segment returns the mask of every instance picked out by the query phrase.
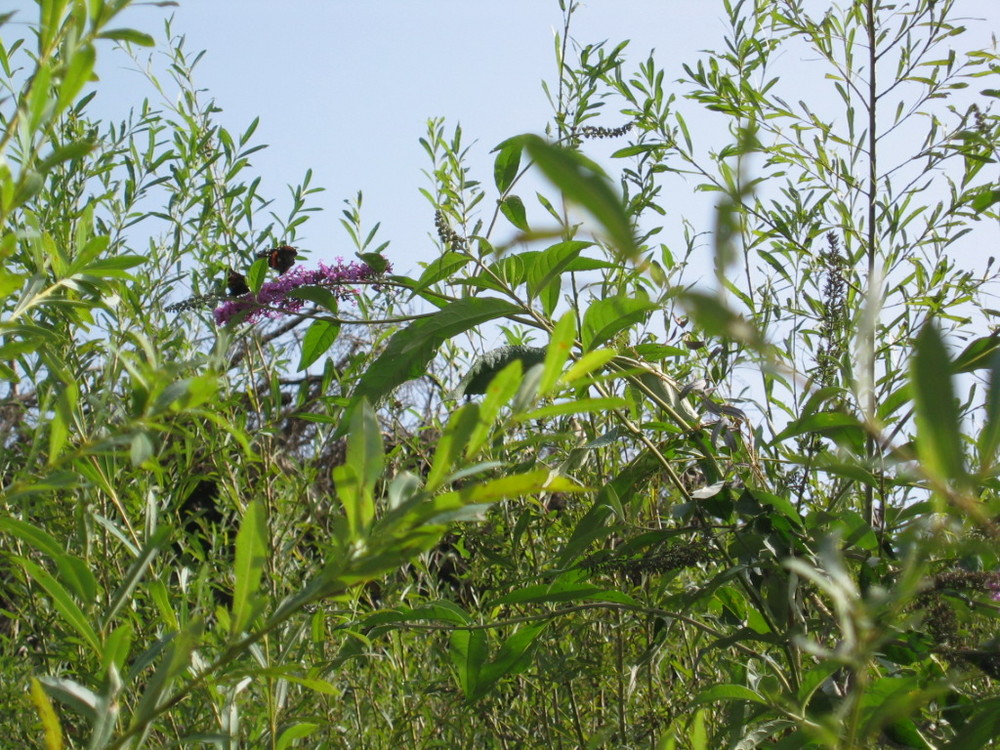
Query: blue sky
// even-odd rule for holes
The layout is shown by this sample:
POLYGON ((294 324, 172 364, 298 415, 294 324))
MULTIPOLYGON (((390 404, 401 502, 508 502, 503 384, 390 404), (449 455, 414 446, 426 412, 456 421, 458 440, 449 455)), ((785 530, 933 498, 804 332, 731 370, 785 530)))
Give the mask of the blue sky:
MULTIPOLYGON (((318 199, 323 210, 302 227, 297 242, 321 260, 353 251, 338 222, 344 200, 364 191, 366 224, 382 221, 381 239, 393 241, 389 251, 399 273, 417 270, 417 261, 434 257, 432 208, 417 190, 430 184, 421 171, 429 165, 419 142, 429 117, 445 117, 449 128, 460 123, 472 151, 473 176, 491 184, 493 145, 520 132, 541 132, 552 114, 540 81, 555 81, 554 35, 563 21, 557 0, 506 0, 502 2, 459 0, 301 0, 181 0, 177 8, 137 6, 123 20, 162 41, 164 20, 173 16, 172 31, 185 36, 188 53, 206 52, 195 72, 195 81, 222 109, 217 121, 235 135, 260 116, 255 142, 270 145, 253 156, 253 168, 262 178, 262 193, 275 198, 277 213, 287 212, 287 184, 299 182, 308 168, 314 170, 313 184, 327 189, 318 199)), ((698 60, 701 50, 721 47, 726 26, 722 4, 713 0, 592 0, 580 4, 571 35, 581 43, 631 41, 626 53, 635 66, 654 48, 669 82, 682 76, 681 63, 698 60)), ((147 96, 156 96, 123 53, 104 47, 99 69, 104 82, 95 110, 115 120, 147 96)), ((982 45, 1000 25, 1000 3, 995 0, 958 0, 963 14, 988 20, 968 24, 982 45)), ((673 220, 683 213, 701 229, 711 228, 711 204, 704 195, 698 203, 688 189, 672 197, 673 220)), ((13 0, 23 20, 36 16, 30 0, 13 0)), ((611 108, 597 124, 616 126, 624 120, 611 108)), ((688 119, 698 132, 711 129, 710 119, 688 119)), ((785 78, 795 74, 799 61, 787 61, 785 78)), ((688 102, 688 118, 699 108, 688 102)))

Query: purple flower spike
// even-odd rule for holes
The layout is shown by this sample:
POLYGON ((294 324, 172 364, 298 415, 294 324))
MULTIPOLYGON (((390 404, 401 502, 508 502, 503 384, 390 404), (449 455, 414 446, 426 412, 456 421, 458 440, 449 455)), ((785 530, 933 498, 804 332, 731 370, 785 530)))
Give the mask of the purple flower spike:
MULTIPOLYGON (((342 258, 338 258, 332 267, 321 262, 318 270, 308 270, 301 266, 296 266, 276 279, 263 284, 257 294, 246 294, 236 299, 229 300, 214 310, 214 319, 218 325, 224 325, 237 316, 246 312, 245 322, 253 323, 266 318, 274 318, 298 312, 304 305, 304 301, 288 296, 289 292, 301 286, 317 285, 330 288, 340 300, 352 299, 358 292, 345 286, 352 283, 374 279, 382 275, 366 264, 355 261, 345 264, 342 258)), ((391 264, 387 264, 385 271, 391 270, 391 264)), ((378 291, 377 285, 373 288, 378 291)))

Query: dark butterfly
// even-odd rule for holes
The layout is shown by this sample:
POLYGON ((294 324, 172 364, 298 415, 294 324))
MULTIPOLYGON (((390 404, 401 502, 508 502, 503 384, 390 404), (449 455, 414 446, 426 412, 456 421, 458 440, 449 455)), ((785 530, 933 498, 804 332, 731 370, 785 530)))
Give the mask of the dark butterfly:
POLYGON ((294 265, 297 254, 296 248, 286 245, 282 245, 272 249, 258 252, 256 257, 261 258, 266 258, 269 266, 277 271, 280 276, 286 272, 294 265))
POLYGON ((227 288, 230 296, 237 297, 247 294, 250 290, 246 282, 246 277, 229 266, 227 280, 227 288))

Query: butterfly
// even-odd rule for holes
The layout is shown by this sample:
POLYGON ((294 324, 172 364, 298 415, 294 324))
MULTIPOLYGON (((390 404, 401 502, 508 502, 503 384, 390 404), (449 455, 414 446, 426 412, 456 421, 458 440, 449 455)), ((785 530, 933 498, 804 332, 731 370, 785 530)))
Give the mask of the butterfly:
POLYGON ((258 252, 256 257, 261 258, 266 258, 269 266, 277 271, 280 276, 286 272, 294 265, 297 254, 296 248, 286 245, 282 245, 272 249, 258 252))
POLYGON ((237 297, 247 294, 250 290, 247 284, 245 276, 229 266, 227 280, 227 289, 230 296, 237 297))

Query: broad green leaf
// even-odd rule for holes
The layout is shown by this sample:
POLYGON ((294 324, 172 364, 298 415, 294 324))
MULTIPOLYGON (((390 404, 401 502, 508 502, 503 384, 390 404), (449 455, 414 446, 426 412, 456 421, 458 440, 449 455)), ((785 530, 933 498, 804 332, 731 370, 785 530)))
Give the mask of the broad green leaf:
POLYGON ((339 304, 336 295, 327 287, 312 285, 306 285, 290 291, 289 296, 295 298, 315 303, 324 309, 336 315, 339 309, 339 304))
POLYGON ((540 635, 548 626, 547 621, 535 624, 525 625, 521 627, 504 641, 494 660, 484 665, 480 669, 478 677, 478 683, 474 692, 476 699, 483 697, 503 677, 509 675, 515 675, 523 671, 529 664, 530 652, 540 635))
POLYGON ((511 138, 503 142, 492 150, 497 153, 494 165, 494 179, 498 190, 502 196, 512 185, 518 174, 523 146, 521 138, 511 138))
POLYGON ((375 512, 374 487, 382 473, 384 458, 384 449, 379 422, 368 400, 363 398, 354 408, 350 417, 346 460, 343 465, 335 467, 332 472, 337 496, 345 511, 349 539, 354 540, 366 535, 375 512))
POLYGON ((936 324, 930 319, 918 335, 911 365, 910 381, 914 396, 918 454, 924 469, 939 481, 954 480, 962 481, 966 477, 961 444, 960 420, 951 377, 950 360, 943 340, 936 324))
POLYGON ((525 232, 531 231, 527 220, 525 207, 521 198, 516 195, 510 195, 502 200, 500 204, 500 212, 518 229, 525 232))
POLYGON ((268 554, 268 538, 266 522, 266 512, 260 500, 254 500, 247 506, 236 540, 234 572, 234 590, 231 610, 230 635, 235 638, 250 627, 255 616, 258 605, 256 599, 268 554))
POLYGON ((463 630, 454 630, 451 635, 449 653, 458 678, 458 682, 467 700, 474 700, 478 692, 480 672, 488 656, 488 650, 486 636, 483 630, 463 630))
POLYGON ((316 731, 321 725, 314 722, 296 722, 285 727, 278 736, 276 746, 276 750, 287 750, 297 740, 307 737, 316 731))
POLYGON ((615 189, 605 173, 597 164, 580 154, 549 143, 537 136, 525 134, 522 138, 525 149, 542 172, 569 200, 579 205, 592 215, 602 227, 608 238, 623 258, 635 261, 640 256, 631 222, 620 195, 615 189))
POLYGON ((76 603, 66 589, 47 571, 32 561, 27 559, 19 557, 15 559, 25 570, 32 579, 48 594, 53 606, 57 610, 64 620, 84 641, 94 652, 97 657, 101 658, 102 650, 100 642, 90 620, 76 603))
POLYGON ((588 307, 583 317, 581 336, 584 349, 589 351, 609 341, 623 331, 646 320, 651 311, 658 308, 658 305, 645 299, 638 299, 621 295, 616 295, 597 300, 588 307))
POLYGON ((47 695, 72 709, 91 724, 96 718, 95 712, 99 702, 98 696, 90 689, 70 679, 45 675, 37 678, 47 695))
POLYGON ((534 259, 527 271, 527 287, 529 298, 535 298, 550 284, 559 278, 583 249, 590 247, 593 243, 578 241, 565 241, 556 244, 542 251, 534 259))
POLYGON ((436 259, 428 263, 415 285, 415 290, 423 290, 440 281, 449 278, 473 259, 469 255, 453 252, 446 252, 436 259))
POLYGON ((502 299, 490 297, 472 297, 454 301, 430 316, 418 320, 393 335, 382 353, 361 377, 353 395, 357 398, 365 397, 375 404, 398 386, 409 380, 423 375, 441 344, 446 340, 491 320, 519 312, 520 308, 502 299))
POLYGON ((736 340, 758 351, 764 351, 765 345, 762 336, 747 320, 728 307, 715 295, 692 291, 679 294, 679 300, 702 330, 708 335, 736 340))
POLYGON ((804 434, 813 433, 829 437, 839 445, 849 448, 857 455, 862 455, 867 432, 857 418, 853 415, 841 412, 822 412, 810 414, 802 419, 795 420, 773 439, 773 444, 779 444, 789 439, 804 434))
POLYGON ((303 338, 301 357, 297 370, 301 372, 307 369, 328 351, 339 334, 341 325, 325 319, 318 319, 312 321, 303 338))

